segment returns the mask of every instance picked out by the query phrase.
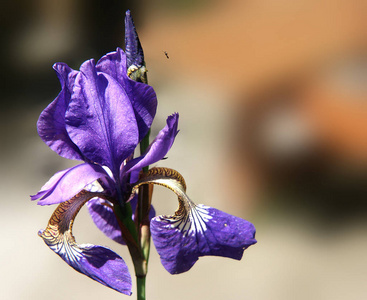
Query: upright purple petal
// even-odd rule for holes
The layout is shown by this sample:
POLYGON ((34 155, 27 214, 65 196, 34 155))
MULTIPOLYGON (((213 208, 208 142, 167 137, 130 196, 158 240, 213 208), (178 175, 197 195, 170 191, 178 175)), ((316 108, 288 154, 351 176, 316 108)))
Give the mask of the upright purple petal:
POLYGON ((131 295, 132 284, 130 274, 127 266, 123 259, 111 250, 105 247, 88 244, 77 244, 72 233, 72 225, 78 212, 85 202, 92 198, 100 196, 100 193, 95 193, 83 191, 68 201, 61 203, 57 208, 51 217, 46 229, 39 232, 39 236, 43 239, 50 249, 60 256, 63 260, 77 271, 95 280, 100 283, 126 295, 131 295))
POLYGON ((56 173, 42 188, 37 194, 31 197, 32 200, 40 199, 37 205, 50 205, 60 203, 69 200, 81 191, 85 187, 89 184, 100 178, 105 178, 112 186, 114 184, 102 167, 98 165, 90 164, 84 163, 86 164, 81 164, 63 171, 56 173))
POLYGON ((125 47, 127 59, 127 66, 129 67, 133 65, 138 66, 136 67, 143 66, 144 62, 144 55, 142 47, 137 33, 136 30, 133 19, 131 15, 130 10, 129 9, 126 13, 125 22, 125 47))
POLYGON ((166 126, 161 130, 157 136, 150 145, 144 155, 130 161, 125 166, 122 171, 124 173, 131 172, 137 170, 154 163, 162 159, 167 153, 172 146, 178 131, 177 129, 179 116, 177 112, 168 117, 166 126))
POLYGON ((126 87, 126 91, 130 98, 133 106, 137 121, 139 129, 139 142, 143 139, 148 132, 150 128, 156 113, 157 105, 157 98, 154 89, 150 86, 143 83, 137 82, 129 79, 129 83, 126 87))
POLYGON ((114 176, 118 176, 119 168, 121 164, 134 150, 138 142, 138 129, 131 103, 125 91, 117 81, 110 76, 104 73, 97 73, 93 60, 84 62, 80 69, 81 71, 77 76, 71 100, 66 115, 66 128, 71 139, 86 157, 93 162, 106 166, 110 168, 114 176))
POLYGON ((65 114, 71 98, 71 95, 75 80, 75 78, 78 73, 79 72, 72 69, 63 63, 56 63, 53 67, 56 72, 61 84, 62 90, 52 103, 51 102, 40 115, 37 125, 39 135, 41 138, 50 148, 61 156, 70 159, 83 160, 83 156, 77 146, 70 139, 65 127, 65 114))
POLYGON ((126 56, 122 49, 118 48, 117 47, 116 51, 108 53, 99 59, 95 67, 97 72, 101 72, 109 75, 112 77, 125 89, 129 81, 127 74, 126 56))
POLYGON ((97 62, 96 67, 97 72, 102 72, 109 75, 118 81, 118 82, 126 92, 130 100, 133 107, 139 130, 139 141, 143 139, 148 132, 155 115, 157 106, 157 98, 153 88, 149 85, 131 80, 127 75, 126 56, 124 52, 118 47, 115 52, 112 52, 104 56, 97 62))

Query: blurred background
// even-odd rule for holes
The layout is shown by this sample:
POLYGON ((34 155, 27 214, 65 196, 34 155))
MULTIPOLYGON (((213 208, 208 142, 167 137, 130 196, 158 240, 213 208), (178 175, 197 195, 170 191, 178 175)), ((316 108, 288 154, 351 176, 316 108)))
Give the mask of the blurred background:
MULTIPOLYGON (((157 92, 159 105, 152 131, 154 137, 164 125, 166 116, 177 110, 180 114, 180 132, 166 160, 156 164, 176 169, 184 176, 188 185, 188 193, 195 202, 212 206, 251 221, 256 227, 258 244, 249 248, 240 262, 218 257, 202 257, 188 273, 172 276, 165 271, 153 246, 151 252, 147 291, 149 299, 367 299, 367 261, 367 183, 367 2, 363 0, 246 0, 187 1, 183 0, 136 1, 88 0, 74 1, 35 0, 31 1, 4 1, 0 12, 1 36, 1 92, 0 189, 2 194, 0 216, 1 248, 0 299, 121 299, 125 297, 75 272, 48 249, 37 235, 38 230, 44 228, 55 207, 40 207, 28 200, 53 173, 76 164, 55 155, 37 136, 36 122, 40 113, 58 94, 60 87, 52 66, 55 61, 64 61, 76 70, 83 61, 93 57, 97 59, 124 43, 124 11, 131 10, 146 56, 149 82, 157 92)), ((91 243, 109 246, 122 256, 133 270, 127 250, 110 241, 96 229, 85 208, 76 219, 74 232, 78 243, 91 243)), ((154 189, 153 204, 159 214, 172 214, 177 206, 176 196, 160 187, 154 189)))

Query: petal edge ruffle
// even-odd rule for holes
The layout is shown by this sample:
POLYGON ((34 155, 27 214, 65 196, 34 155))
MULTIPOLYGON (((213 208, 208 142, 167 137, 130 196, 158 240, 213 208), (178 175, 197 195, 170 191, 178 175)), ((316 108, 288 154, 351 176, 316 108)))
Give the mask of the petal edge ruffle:
POLYGON ((62 157, 70 159, 83 160, 83 156, 78 147, 73 143, 68 134, 65 127, 65 114, 70 101, 73 87, 75 82, 75 78, 79 72, 72 69, 66 64, 62 63, 56 63, 53 67, 56 72, 61 84, 62 89, 57 97, 41 113, 37 123, 37 127, 38 133, 42 140, 54 151, 62 157))

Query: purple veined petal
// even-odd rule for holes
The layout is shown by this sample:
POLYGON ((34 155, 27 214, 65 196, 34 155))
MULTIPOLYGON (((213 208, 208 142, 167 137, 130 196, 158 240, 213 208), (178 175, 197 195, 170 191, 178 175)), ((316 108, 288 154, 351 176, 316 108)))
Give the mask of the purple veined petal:
POLYGON ((108 201, 100 198, 94 198, 87 202, 88 211, 93 221, 97 227, 99 229, 108 237, 116 242, 125 245, 127 245, 122 237, 120 228, 112 208, 112 204, 108 201))
POLYGON ((144 167, 154 163, 162 159, 167 153, 172 146, 178 131, 177 129, 179 116, 177 112, 167 118, 167 125, 161 130, 153 141, 149 146, 145 154, 128 162, 124 168, 123 167, 122 173, 126 174, 133 171, 138 170, 144 167))
POLYGON ((156 184, 164 186, 175 192, 178 197, 179 203, 179 207, 173 216, 158 216, 152 219, 150 228, 153 241, 161 259, 162 264, 170 274, 177 274, 188 271, 200 257, 209 255, 226 257, 240 260, 245 249, 256 243, 255 236, 256 231, 254 225, 247 221, 237 217, 228 214, 214 208, 202 205, 197 205, 190 200, 186 194, 186 185, 182 177, 177 171, 164 168, 152 168, 133 188, 133 193, 137 191, 138 187, 143 184, 156 184))
POLYGON ((126 56, 122 49, 117 48, 115 52, 108 53, 97 62, 96 67, 97 72, 101 72, 109 75, 115 79, 122 87, 126 92, 130 100, 133 107, 139 131, 139 141, 141 141, 148 132, 156 113, 157 105, 157 98, 153 88, 149 85, 131 80, 127 75, 126 56))
POLYGON ((104 73, 97 73, 93 60, 84 62, 80 69, 82 71, 77 75, 72 96, 66 115, 66 128, 71 139, 78 147, 82 151, 83 155, 93 162, 109 167, 116 178, 119 176, 119 169, 121 164, 134 150, 138 143, 139 135, 137 124, 133 109, 129 99, 125 91, 117 81, 110 76, 104 73))
POLYGON ((64 261, 77 271, 89 277, 98 282, 119 292, 127 295, 131 295, 131 290, 132 286, 131 277, 126 264, 121 257, 109 249, 104 247, 88 244, 77 244, 72 233, 72 225, 75 218, 81 207, 89 200, 94 197, 100 197, 102 193, 93 193, 84 190, 71 199, 59 205, 51 217, 46 229, 39 232, 39 236, 43 239, 50 249, 60 256, 64 261))
POLYGON ((79 72, 72 69, 63 63, 56 63, 53 67, 56 72, 61 84, 62 90, 52 103, 51 102, 41 114, 37 123, 38 134, 41 138, 50 148, 61 156, 70 159, 83 160, 83 156, 78 148, 71 140, 65 128, 65 114, 71 98, 71 94, 76 76, 79 72))
POLYGON ((156 94, 154 90, 151 86, 139 82, 133 81, 129 79, 130 83, 126 88, 127 93, 132 100, 131 100, 135 113, 139 129, 139 142, 143 139, 148 132, 150 128, 156 113, 157 105, 157 98, 156 94))
POLYGON ((85 187, 100 178, 103 178, 109 182, 112 187, 114 184, 110 178, 101 166, 97 165, 84 163, 57 173, 47 182, 37 194, 31 197, 32 200, 40 199, 37 204, 40 205, 48 205, 60 203, 68 200, 73 197, 85 187))
POLYGON ((138 66, 136 67, 143 66, 144 62, 144 55, 143 51, 135 26, 133 19, 131 15, 130 11, 129 9, 126 13, 125 22, 125 47, 127 59, 127 66, 129 67, 133 65, 138 66))
POLYGON ((170 274, 177 274, 185 272, 189 270, 201 256, 221 256, 240 260, 245 249, 256 243, 255 236, 255 227, 250 222, 213 208, 201 205, 191 205, 190 208, 181 215, 169 216, 158 216, 151 220, 151 232, 153 241, 161 259, 162 264, 170 274))

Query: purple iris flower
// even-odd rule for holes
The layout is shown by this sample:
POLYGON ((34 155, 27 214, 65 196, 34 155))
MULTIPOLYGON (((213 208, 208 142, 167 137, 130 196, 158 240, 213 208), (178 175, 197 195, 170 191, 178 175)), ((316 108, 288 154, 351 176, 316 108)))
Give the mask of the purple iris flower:
POLYGON ((83 205, 87 204, 89 212, 96 226, 110 238, 121 244, 127 243, 122 232, 123 226, 114 208, 117 206, 133 220, 140 186, 146 184, 157 184, 165 186, 177 194, 180 206, 173 216, 154 216, 154 210, 150 214, 150 227, 153 240, 164 267, 172 274, 182 273, 190 269, 200 256, 213 255, 241 259, 245 249, 256 242, 254 226, 249 222, 207 206, 194 204, 186 194, 186 185, 182 176, 176 171, 165 168, 153 168, 143 175, 139 175, 142 169, 164 158, 171 147, 178 132, 178 113, 173 114, 167 118, 167 123, 142 155, 134 158, 134 151, 149 131, 156 112, 157 100, 153 88, 146 84, 144 57, 129 11, 125 21, 126 27, 126 54, 120 49, 105 55, 97 63, 92 59, 83 63, 78 71, 72 69, 64 63, 56 63, 54 67, 61 84, 61 91, 54 101, 41 113, 37 124, 38 132, 42 140, 55 152, 65 158, 83 161, 83 163, 55 174, 31 200, 38 200, 39 205, 59 204, 52 216, 45 230, 38 232, 46 244, 74 269, 119 292, 130 295, 132 286, 130 274, 124 260, 110 249, 100 246, 88 244, 77 244, 72 233, 72 225, 77 214, 83 205))

